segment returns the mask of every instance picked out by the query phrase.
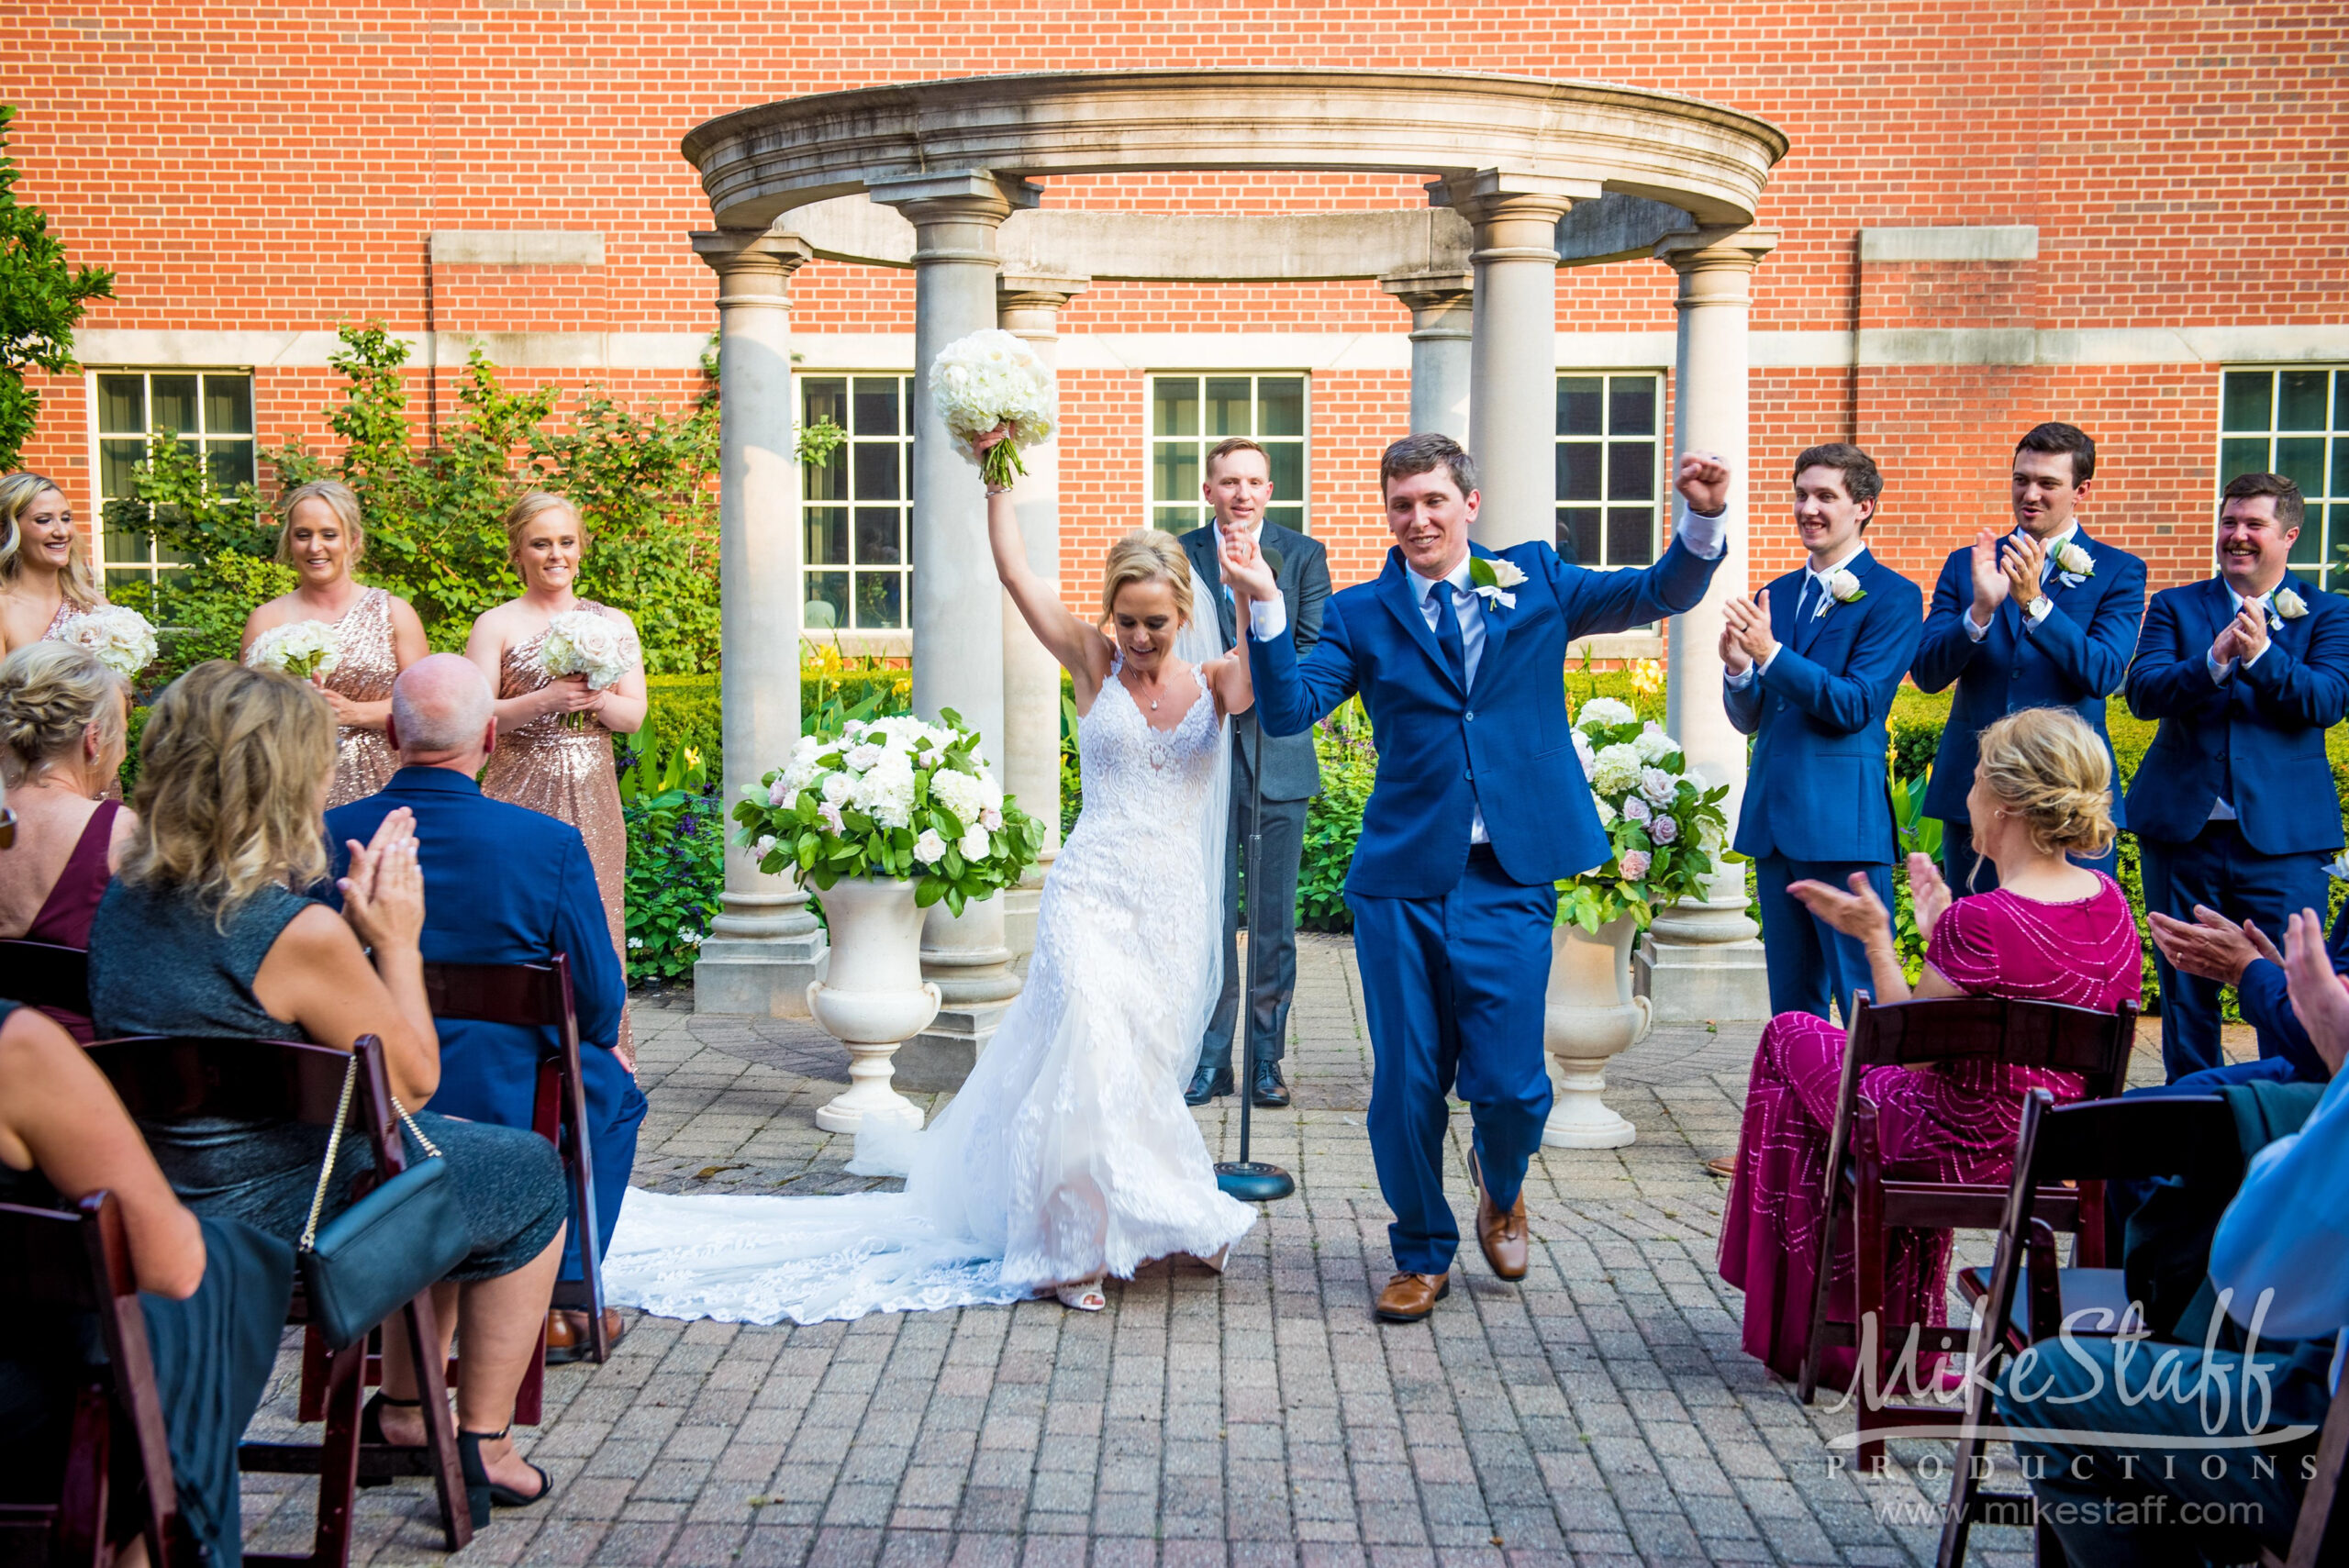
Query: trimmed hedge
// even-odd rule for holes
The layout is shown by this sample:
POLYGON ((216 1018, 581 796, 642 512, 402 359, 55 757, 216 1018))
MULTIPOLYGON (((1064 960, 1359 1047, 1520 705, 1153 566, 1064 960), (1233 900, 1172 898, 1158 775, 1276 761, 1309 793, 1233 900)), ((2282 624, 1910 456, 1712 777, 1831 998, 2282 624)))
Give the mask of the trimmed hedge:
MULTIPOLYGON (((661 755, 681 745, 697 750, 710 778, 722 776, 723 736, 719 674, 656 674, 646 677, 649 704, 646 720, 629 750, 661 755)), ((834 701, 852 708, 878 688, 885 694, 877 711, 881 716, 909 712, 910 672, 903 669, 848 670, 822 673, 804 668, 801 684, 802 727, 810 726, 826 705, 834 701)), ((767 766, 781 766, 783 759, 775 758, 767 766)))

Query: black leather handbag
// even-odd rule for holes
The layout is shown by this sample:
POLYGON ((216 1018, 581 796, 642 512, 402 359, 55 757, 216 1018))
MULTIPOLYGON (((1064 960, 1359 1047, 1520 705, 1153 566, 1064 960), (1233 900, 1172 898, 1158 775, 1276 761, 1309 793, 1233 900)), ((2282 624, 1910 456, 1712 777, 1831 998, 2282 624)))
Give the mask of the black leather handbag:
POLYGON ((447 1163, 395 1096, 392 1106, 427 1156, 360 1197, 321 1229, 319 1221, 347 1120, 359 1062, 352 1057, 298 1252, 311 1323, 335 1351, 349 1346, 447 1274, 470 1251, 469 1229, 447 1163))

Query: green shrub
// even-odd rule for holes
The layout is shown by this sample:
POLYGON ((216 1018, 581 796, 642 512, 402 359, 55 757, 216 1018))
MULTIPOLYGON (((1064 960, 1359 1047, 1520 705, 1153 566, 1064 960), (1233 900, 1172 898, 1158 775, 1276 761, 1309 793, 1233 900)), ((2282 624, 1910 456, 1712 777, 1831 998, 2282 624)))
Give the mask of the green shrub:
POLYGON ((724 806, 718 783, 703 765, 688 760, 682 747, 647 753, 621 773, 619 784, 628 844, 626 891, 627 973, 631 984, 688 975, 717 912, 723 883, 724 806))
POLYGON ((648 674, 647 681, 648 707, 644 725, 635 737, 622 739, 628 751, 655 757, 693 749, 710 779, 722 777, 723 735, 719 675, 712 674, 648 674))

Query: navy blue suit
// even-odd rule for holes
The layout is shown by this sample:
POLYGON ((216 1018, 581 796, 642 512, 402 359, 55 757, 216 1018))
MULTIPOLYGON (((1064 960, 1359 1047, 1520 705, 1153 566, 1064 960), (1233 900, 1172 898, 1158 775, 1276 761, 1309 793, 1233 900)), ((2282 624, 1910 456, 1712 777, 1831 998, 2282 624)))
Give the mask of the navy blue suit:
MULTIPOLYGON (((472 780, 449 768, 409 766, 397 771, 382 792, 328 812, 326 824, 339 877, 348 867, 347 840, 366 843, 388 812, 404 806, 413 812, 428 911, 420 948, 427 962, 488 963, 542 962, 558 951, 569 954, 580 1031, 599 1248, 608 1248, 630 1173, 646 1101, 615 1051, 626 984, 583 839, 575 828, 540 813, 486 798, 472 780)), ((439 1021, 442 1076, 430 1107, 442 1114, 520 1129, 531 1128, 539 1060, 554 1042, 553 1032, 467 1020, 439 1021)), ((579 1279, 576 1214, 567 1233, 562 1279, 579 1279)))
POLYGON ((1852 872, 1865 872, 1887 908, 1893 902, 1888 867, 1900 857, 1888 790, 1887 719, 1895 694, 1917 651, 1923 599, 1916 585, 1864 551, 1849 564, 1864 595, 1815 615, 1799 609, 1808 570, 1798 569, 1767 584, 1773 636, 1781 646, 1767 666, 1742 687, 1725 688, 1724 701, 1732 725, 1755 738, 1733 848, 1756 862, 1772 1011, 1806 1011, 1826 1018, 1831 998, 1850 1018, 1854 990, 1869 984, 1864 945, 1819 921, 1786 890, 1793 881, 1818 880, 1842 890, 1852 872))
MULTIPOLYGON (((1944 822, 1943 867, 1953 889, 1986 891, 1997 887, 1996 867, 1982 862, 1977 880, 1965 801, 1978 758, 1978 732, 2009 713, 2033 707, 2068 707, 2094 730, 2112 756, 2106 727, 2106 698, 2122 687, 2144 609, 2145 566, 2138 557, 2089 538, 2083 527, 2069 541, 2092 556, 2095 569, 2075 584, 2051 569, 2042 588, 2051 607, 2036 624, 2030 624, 2011 597, 2001 604, 1982 640, 1975 641, 1965 626, 1973 606, 1972 547, 1951 552, 1937 582, 1910 675, 1919 688, 1931 694, 1956 685, 1924 804, 1925 814, 1944 822)), ((2117 877, 2117 847, 2101 858, 2080 862, 2117 877)), ((2115 764, 2113 814, 2117 826, 2127 826, 2115 764)))
MULTIPOLYGON (((2278 588, 2297 592, 2309 612, 2291 620, 2271 616, 2269 648, 2255 662, 2214 684, 2207 666, 2208 651, 2236 613, 2226 584, 2214 577, 2163 591, 2152 600, 2127 682, 2128 704, 2138 717, 2160 721, 2156 735, 2127 793, 2128 821, 2140 840, 2146 906, 2188 922, 2198 902, 2238 920, 2249 917, 2278 939, 2291 912, 2327 906, 2326 859, 2343 843, 2340 809, 2324 744, 2325 731, 2349 715, 2349 603, 2288 574, 2278 588), (2214 804, 2231 803, 2237 819, 2210 821, 2214 804)), ((2171 1078, 2219 1065, 2219 984, 2177 973, 2157 953, 2165 1062, 2171 1078)))
POLYGON ((1515 1202, 1553 1102, 1543 1051, 1544 995, 1558 881, 1606 862, 1612 851, 1598 820, 1564 709, 1562 673, 1568 641, 1682 613, 1698 603, 1720 558, 1701 561, 1675 539, 1655 564, 1642 571, 1595 572, 1564 563, 1546 543, 1515 545, 1498 555, 1526 574, 1510 606, 1478 602, 1484 642, 1469 683, 1456 628, 1443 640, 1430 627, 1399 552, 1391 550, 1380 576, 1330 598, 1319 643, 1301 662, 1286 637, 1247 639, 1259 713, 1267 734, 1297 734, 1358 692, 1373 722, 1380 764, 1346 884, 1375 1059, 1368 1127, 1382 1191, 1397 1217, 1389 1233, 1398 1271, 1444 1273, 1458 1246, 1458 1227, 1442 1189, 1448 1092, 1454 1083, 1473 1109, 1475 1151, 1488 1196, 1505 1210, 1515 1202), (1471 851, 1472 820, 1480 810, 1491 842, 1471 851))

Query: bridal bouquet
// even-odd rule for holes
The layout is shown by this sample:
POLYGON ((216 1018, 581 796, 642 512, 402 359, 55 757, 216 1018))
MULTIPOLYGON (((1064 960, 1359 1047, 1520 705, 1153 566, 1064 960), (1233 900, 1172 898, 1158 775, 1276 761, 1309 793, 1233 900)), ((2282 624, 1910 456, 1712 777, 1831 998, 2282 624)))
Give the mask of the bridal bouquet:
POLYGON ((282 624, 262 633, 245 657, 248 666, 276 670, 306 681, 329 674, 340 663, 340 651, 333 627, 314 619, 282 624))
POLYGON ((958 450, 979 463, 984 479, 991 486, 1006 486, 1025 471, 1017 452, 1049 439, 1053 429, 1052 374, 1031 349, 1010 332, 987 328, 962 338, 942 350, 930 371, 930 391, 958 450), (1008 437, 981 455, 975 451, 974 440, 1000 426, 1008 426, 1008 437))
MULTIPOLYGON (((618 684, 640 660, 640 649, 635 638, 621 623, 590 610, 577 609, 552 616, 540 644, 539 664, 550 680, 574 674, 585 675, 590 690, 603 691, 618 684)), ((582 711, 564 716, 564 725, 574 729, 585 729, 591 716, 582 711)))
POLYGON ((158 647, 153 627, 141 614, 126 606, 105 605, 70 619, 59 633, 61 641, 92 651, 103 664, 127 681, 134 679, 156 659, 158 647))
POLYGON ((978 750, 981 740, 947 709, 935 726, 909 717, 850 721, 836 734, 801 737, 785 767, 769 773, 733 807, 741 843, 755 852, 763 873, 790 873, 820 892, 845 876, 915 880, 920 907, 942 901, 958 916, 968 903, 1016 884, 1041 847, 1043 828, 1007 796, 978 750))
POLYGON ((1642 722, 1629 704, 1596 695, 1582 702, 1575 717, 1574 743, 1591 787, 1598 815, 1613 851, 1606 864, 1560 884, 1560 919, 1572 919, 1590 931, 1627 912, 1636 915, 1642 929, 1653 919, 1655 907, 1687 896, 1702 897, 1726 818, 1721 806, 1729 786, 1705 789, 1700 780, 1688 775, 1679 744, 1653 721, 1642 722))

